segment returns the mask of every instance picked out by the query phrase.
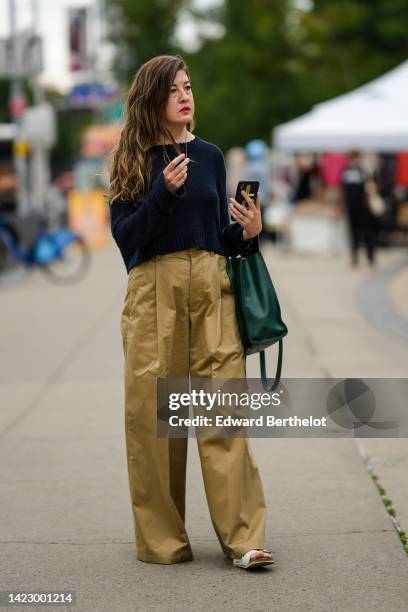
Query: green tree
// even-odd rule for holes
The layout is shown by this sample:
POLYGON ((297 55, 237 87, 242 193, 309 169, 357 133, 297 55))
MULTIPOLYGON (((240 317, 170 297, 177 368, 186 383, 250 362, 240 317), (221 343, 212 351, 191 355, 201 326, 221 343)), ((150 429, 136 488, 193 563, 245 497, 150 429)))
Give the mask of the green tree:
POLYGON ((300 74, 302 97, 308 105, 331 97, 352 89, 377 77, 404 61, 408 56, 408 6, 405 0, 346 0, 335 2, 327 0, 314 0, 311 10, 300 13, 298 33, 299 52, 302 59, 302 69, 300 74))
POLYGON ((108 0, 111 11, 112 38, 118 46, 117 72, 126 85, 139 65, 151 57, 163 53, 181 53, 190 67, 196 106, 196 129, 204 138, 217 142, 223 149, 243 144, 252 138, 258 137, 270 142, 272 127, 308 111, 314 104, 352 89, 380 75, 408 57, 407 21, 408 9, 405 0, 227 0, 210 9, 196 10, 191 0, 156 0, 144 3, 131 0, 108 0), (201 46, 196 52, 188 52, 178 47, 174 35, 182 11, 188 11, 197 24, 216 24, 222 34, 217 38, 201 33, 201 46))
POLYGON ((117 50, 114 66, 116 72, 125 83, 129 83, 134 73, 140 65, 155 55, 164 54, 171 54, 180 52, 180 47, 174 42, 174 34, 181 9, 188 4, 188 0, 150 0, 146 3, 133 0, 108 0, 107 12, 110 28, 110 39, 116 44, 117 50))
POLYGON ((290 0, 248 0, 244 2, 226 0, 218 12, 211 15, 225 28, 225 35, 217 40, 205 40, 200 50, 187 56, 191 67, 195 93, 198 98, 197 119, 197 128, 225 148, 242 144, 252 138, 262 138, 269 142, 272 125, 292 116, 299 110, 299 102, 296 93, 296 74, 293 68, 295 56, 287 20, 293 5, 290 0))
POLYGON ((5 123, 10 121, 8 105, 9 99, 9 82, 5 80, 0 80, 0 122, 5 123))

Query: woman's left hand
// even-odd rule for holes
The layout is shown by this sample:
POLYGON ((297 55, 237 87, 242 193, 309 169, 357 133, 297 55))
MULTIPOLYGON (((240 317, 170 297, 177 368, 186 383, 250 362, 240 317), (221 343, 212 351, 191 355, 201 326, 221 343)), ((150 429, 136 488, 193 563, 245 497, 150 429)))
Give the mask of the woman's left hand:
POLYGON ((234 198, 230 197, 229 209, 234 219, 244 228, 243 237, 244 240, 254 237, 260 233, 262 229, 262 224, 259 193, 258 191, 255 203, 243 189, 241 193, 248 205, 247 209, 243 204, 239 204, 234 198))

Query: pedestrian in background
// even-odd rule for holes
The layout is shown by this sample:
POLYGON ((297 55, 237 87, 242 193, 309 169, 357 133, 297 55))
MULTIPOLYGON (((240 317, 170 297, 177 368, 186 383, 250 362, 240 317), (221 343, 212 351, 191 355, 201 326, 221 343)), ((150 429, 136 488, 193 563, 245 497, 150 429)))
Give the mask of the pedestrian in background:
MULTIPOLYGON (((231 198, 230 211, 237 221, 230 223, 226 191, 226 171, 223 153, 217 146, 193 134, 195 105, 188 68, 180 56, 163 55, 152 58, 138 69, 130 88, 126 102, 124 127, 113 160, 110 185, 110 210, 112 234, 121 252, 128 274, 127 291, 121 318, 121 329, 125 362, 125 423, 128 472, 137 546, 137 559, 147 562, 169 564, 193 560, 193 554, 185 527, 185 487, 188 438, 157 437, 157 378, 246 378, 245 357, 235 315, 235 299, 226 266, 226 253, 244 254, 259 250, 258 235, 262 229, 259 198, 255 202, 243 191, 248 209, 231 198)), ((272 554, 264 549, 266 506, 261 480, 247 437, 197 437, 200 460, 212 523, 223 551, 237 566, 245 568, 272 563, 272 554)))
POLYGON ((375 223, 375 219, 368 205, 367 185, 369 178, 362 165, 361 160, 361 154, 357 151, 352 151, 348 157, 348 162, 341 175, 341 182, 346 212, 348 221, 351 255, 351 266, 358 266, 358 252, 360 244, 363 243, 365 248, 368 261, 371 267, 375 265, 375 232, 376 228, 375 223))

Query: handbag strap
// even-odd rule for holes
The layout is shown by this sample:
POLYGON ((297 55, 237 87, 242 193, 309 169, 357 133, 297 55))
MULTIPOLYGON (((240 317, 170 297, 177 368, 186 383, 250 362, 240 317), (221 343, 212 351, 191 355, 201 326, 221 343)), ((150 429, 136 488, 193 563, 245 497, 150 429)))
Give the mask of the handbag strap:
POLYGON ((281 338, 279 341, 279 347, 277 367, 274 381, 270 386, 268 383, 266 371, 265 356, 265 351, 263 350, 259 352, 260 364, 262 384, 264 389, 269 392, 275 390, 279 383, 281 375, 282 362, 283 354, 283 341, 281 338))

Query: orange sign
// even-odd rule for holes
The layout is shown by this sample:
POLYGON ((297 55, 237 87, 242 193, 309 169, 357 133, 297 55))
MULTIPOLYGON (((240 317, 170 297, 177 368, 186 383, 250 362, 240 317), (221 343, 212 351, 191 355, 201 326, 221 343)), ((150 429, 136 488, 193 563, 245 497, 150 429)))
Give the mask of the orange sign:
POLYGON ((95 125, 87 127, 82 133, 81 138, 81 154, 85 157, 102 157, 106 155, 118 144, 120 137, 122 125, 118 123, 113 124, 103 125, 95 125))
POLYGON ((108 234, 109 220, 106 199, 102 191, 98 190, 87 192, 73 191, 68 192, 68 219, 69 227, 83 236, 89 247, 94 249, 105 248, 108 243, 108 234))

